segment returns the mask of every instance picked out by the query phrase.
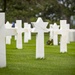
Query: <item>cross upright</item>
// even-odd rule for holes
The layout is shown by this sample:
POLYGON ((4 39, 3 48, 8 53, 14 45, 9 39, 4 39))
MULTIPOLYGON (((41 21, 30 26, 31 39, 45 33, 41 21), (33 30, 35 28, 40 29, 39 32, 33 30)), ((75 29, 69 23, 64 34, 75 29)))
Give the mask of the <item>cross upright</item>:
POLYGON ((44 32, 46 32, 46 27, 48 24, 48 22, 43 22, 43 20, 39 17, 36 22, 32 22, 32 23, 35 28, 35 32, 37 33, 36 38, 36 58, 44 58, 44 32))

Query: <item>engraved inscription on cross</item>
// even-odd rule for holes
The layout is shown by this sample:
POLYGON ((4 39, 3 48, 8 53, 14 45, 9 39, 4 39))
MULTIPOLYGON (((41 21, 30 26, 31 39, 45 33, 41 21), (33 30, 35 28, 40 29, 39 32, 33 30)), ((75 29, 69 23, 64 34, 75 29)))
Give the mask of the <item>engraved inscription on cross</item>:
POLYGON ((46 27, 48 24, 48 22, 43 22, 43 20, 39 17, 36 22, 32 22, 33 26, 35 27, 35 31, 33 31, 37 33, 36 38, 36 58, 44 58, 44 32, 46 32, 46 27))

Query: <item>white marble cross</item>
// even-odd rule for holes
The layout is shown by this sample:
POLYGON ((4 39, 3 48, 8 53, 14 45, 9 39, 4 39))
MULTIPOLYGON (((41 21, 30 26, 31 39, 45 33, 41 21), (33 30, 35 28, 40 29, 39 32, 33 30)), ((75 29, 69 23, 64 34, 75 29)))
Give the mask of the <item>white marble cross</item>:
POLYGON ((6 29, 5 26, 5 13, 0 13, 0 67, 6 67, 6 47, 5 43, 6 45, 5 41, 5 37, 8 36, 18 34, 13 30, 15 29, 6 29))
POLYGON ((32 22, 32 23, 35 28, 35 32, 37 33, 36 38, 36 58, 44 58, 44 32, 46 31, 46 27, 48 24, 48 22, 43 22, 43 20, 39 17, 36 22, 32 22))
POLYGON ((17 27, 12 29, 16 29, 17 34, 16 37, 17 38, 16 41, 16 48, 21 49, 22 49, 22 32, 24 32, 24 29, 22 27, 22 20, 16 20, 16 23, 17 27))
MULTIPOLYGON (((6 44, 11 44, 11 40, 12 36, 6 36, 6 44)), ((13 25, 8 22, 10 21, 7 21, 5 25, 6 30, 7 29, 10 29, 12 26, 13 25)))
POLYGON ((24 42, 27 43, 28 43, 28 40, 31 40, 31 25, 27 23, 24 23, 24 32, 25 30, 24 35, 24 42))
POLYGON ((57 31, 59 30, 59 26, 55 23, 54 22, 53 29, 53 34, 54 32, 53 41, 53 45, 58 45, 58 34, 57 36, 58 32, 57 31))

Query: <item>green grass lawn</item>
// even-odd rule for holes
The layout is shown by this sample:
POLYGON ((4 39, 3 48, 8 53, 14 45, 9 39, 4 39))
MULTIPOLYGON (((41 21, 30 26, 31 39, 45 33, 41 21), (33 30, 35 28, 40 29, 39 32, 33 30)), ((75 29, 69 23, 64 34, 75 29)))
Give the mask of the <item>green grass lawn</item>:
POLYGON ((45 59, 35 59, 36 43, 36 39, 35 34, 32 34, 32 40, 29 41, 29 43, 24 43, 23 41, 23 49, 21 50, 16 49, 16 41, 15 41, 13 36, 11 45, 6 45, 6 49, 7 49, 6 51, 7 55, 6 53, 7 57, 7 67, 5 68, 0 68, 0 75, 75 75, 75 42, 70 42, 72 43, 68 44, 68 52, 63 54, 59 52, 59 46, 46 45, 46 41, 48 40, 48 34, 45 34, 45 59))

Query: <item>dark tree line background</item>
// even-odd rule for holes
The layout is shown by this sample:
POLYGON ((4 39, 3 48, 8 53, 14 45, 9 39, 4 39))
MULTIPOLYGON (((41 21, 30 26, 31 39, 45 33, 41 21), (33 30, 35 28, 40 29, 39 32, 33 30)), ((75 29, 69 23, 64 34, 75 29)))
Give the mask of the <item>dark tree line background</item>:
MULTIPOLYGON (((70 21, 70 17, 71 15, 75 15, 75 0, 6 0, 6 20, 7 20, 11 22, 16 20, 19 19, 23 20, 23 22, 28 22, 35 21, 38 16, 39 18, 39 16, 43 18, 44 19, 51 20, 49 21, 57 20, 55 21, 62 19, 66 19, 69 23, 70 21)), ((1 7, 1 0, 0 1, 0 9, 1 7)))

